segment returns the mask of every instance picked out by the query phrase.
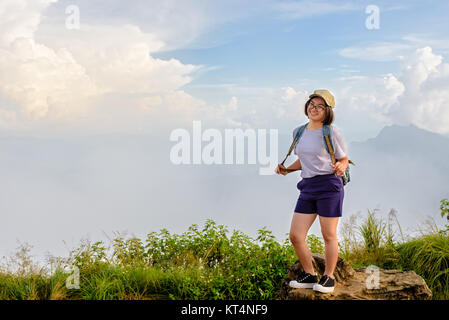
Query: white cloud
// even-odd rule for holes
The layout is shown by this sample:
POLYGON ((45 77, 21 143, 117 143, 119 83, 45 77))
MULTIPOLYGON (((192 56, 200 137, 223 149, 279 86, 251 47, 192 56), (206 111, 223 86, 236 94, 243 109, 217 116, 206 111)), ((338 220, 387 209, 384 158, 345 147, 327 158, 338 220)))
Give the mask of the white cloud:
POLYGON ((406 35, 402 37, 402 40, 410 44, 415 48, 422 48, 428 46, 443 53, 449 53, 449 42, 447 38, 447 34, 443 34, 437 35, 429 33, 426 34, 422 33, 412 33, 406 35))
POLYGON ((63 28, 48 29, 43 40, 49 46, 59 48, 67 48, 85 68, 94 81, 108 91, 117 91, 129 93, 144 92, 151 93, 177 89, 191 81, 189 74, 199 68, 193 65, 186 65, 175 59, 165 60, 153 58, 150 54, 159 50, 165 44, 152 34, 146 34, 138 27, 133 25, 113 26, 90 25, 82 24, 80 30, 70 30, 63 28))
POLYGON ((343 121, 349 126, 357 123, 369 125, 373 125, 372 120, 381 126, 394 123, 403 125, 412 124, 425 129, 443 134, 449 133, 449 64, 443 62, 442 56, 434 54, 431 47, 418 48, 405 58, 399 75, 387 74, 380 77, 361 76, 351 77, 341 77, 337 79, 339 85, 336 94, 337 100, 337 106, 341 112, 343 121))
MULTIPOLYGON (((390 73, 379 76, 362 75, 339 77, 331 81, 326 81, 318 86, 333 90, 336 99, 335 122, 353 137, 375 135, 384 125, 397 124, 404 125, 413 124, 424 129, 442 134, 449 134, 449 64, 443 61, 443 57, 434 53, 430 47, 418 48, 401 61, 401 71, 397 74, 390 73)), ((278 118, 285 119, 289 118, 299 119, 302 115, 302 105, 307 99, 307 92, 298 91, 292 87, 285 87, 279 98, 283 102, 276 106, 278 118)))
POLYGON ((445 133, 449 133, 449 64, 443 62, 442 56, 437 55, 432 52, 432 48, 428 47, 424 47, 415 51, 407 60, 405 64, 401 75, 399 79, 404 85, 405 89, 404 93, 398 97, 397 103, 393 105, 388 114, 395 123, 412 123, 420 127, 434 132, 445 133))
MULTIPOLYGON (((237 21, 264 11, 273 0, 260 0, 256 7, 253 0, 238 0, 216 1, 193 0, 187 1, 167 0, 163 1, 153 0, 133 0, 132 4, 119 0, 98 1, 84 0, 77 0, 76 5, 80 8, 81 22, 89 24, 99 24, 113 26, 128 24, 138 25, 143 32, 151 34, 157 34, 159 39, 164 42, 164 46, 159 50, 164 51, 174 50, 182 48, 201 48, 215 46, 227 41, 225 33, 217 37, 209 32, 229 23, 233 23, 237 21)), ((61 14, 67 6, 74 3, 70 0, 61 0, 49 9, 48 14, 52 15, 52 20, 57 20, 56 16, 63 18, 61 14)), ((230 32, 240 33, 246 31, 239 29, 230 32)), ((53 24, 58 21, 52 21, 53 24)))
POLYGON ((0 5, 0 19, 1 23, 0 34, 0 96, 2 101, 0 117, 2 116, 1 122, 8 126, 22 126, 26 122, 48 116, 53 117, 61 117, 77 107, 77 111, 81 111, 87 97, 98 93, 99 89, 86 73, 84 67, 78 64, 71 53, 64 48, 56 50, 35 42, 33 37, 41 19, 41 12, 54 1, 45 1, 3 1, 0 5))
POLYGON ((331 13, 343 12, 353 10, 358 10, 361 8, 354 4, 348 2, 344 3, 335 3, 323 1, 315 1, 306 0, 302 1, 298 1, 276 2, 273 4, 276 10, 280 12, 281 18, 292 19, 299 19, 310 16, 325 15, 331 13))
POLYGON ((383 125, 390 123, 390 118, 385 115, 391 106, 404 91, 404 85, 392 74, 387 74, 381 77, 342 77, 337 79, 340 83, 340 87, 336 89, 336 113, 341 116, 341 122, 349 125, 361 127, 372 125, 373 120, 377 123, 383 125))
POLYGON ((52 3, 56 2, 58 0, 36 0, 32 1, 26 0, 2 0, 0 7, 0 42, 2 45, 10 43, 16 39, 22 37, 27 38, 31 38, 36 30, 41 20, 41 14, 42 10, 52 3))
POLYGON ((356 59, 370 61, 395 61, 402 60, 404 56, 409 52, 412 47, 408 44, 395 43, 389 42, 377 42, 373 43, 364 43, 344 48, 338 51, 340 55, 346 58, 356 59))
POLYGON ((449 53, 449 42, 446 35, 422 34, 410 33, 393 42, 385 41, 371 41, 363 42, 338 50, 338 54, 346 58, 368 61, 402 61, 414 53, 418 49, 425 47, 430 47, 442 53, 449 53))
POLYGON ((349 82, 356 81, 365 80, 369 77, 365 76, 358 75, 355 75, 351 76, 345 76, 337 78, 337 80, 343 81, 347 81, 349 82))
POLYGON ((6 129, 29 130, 56 127, 62 128, 79 125, 97 129, 103 127, 112 128, 116 126, 134 128, 136 121, 146 128, 151 120, 157 122, 156 117, 170 121, 185 120, 206 111, 213 116, 215 110, 182 90, 182 86, 192 81, 190 74, 199 69, 198 66, 184 64, 177 59, 164 60, 151 57, 151 53, 159 50, 165 45, 156 35, 144 32, 136 25, 91 25, 81 22, 81 28, 72 30, 48 24, 40 25, 43 12, 53 1, 10 1, 0 3, 0 20, 2 24, 0 32, 0 125, 6 129), (148 121, 146 125, 141 122, 143 118, 148 121), (40 36, 36 37, 37 29, 40 36))
POLYGON ((286 87, 281 89, 283 94, 281 98, 282 103, 274 106, 275 113, 277 118, 285 117, 297 119, 304 116, 304 112, 303 108, 304 104, 307 100, 309 95, 312 94, 304 90, 300 90, 296 91, 293 87, 286 87))
POLYGON ((222 104, 218 110, 216 114, 216 116, 225 120, 226 125, 233 126, 242 127, 240 126, 245 126, 248 125, 240 121, 236 121, 235 119, 239 118, 241 115, 241 110, 239 110, 238 99, 237 97, 233 96, 232 96, 230 100, 227 104, 222 104))
POLYGON ((287 88, 283 88, 284 92, 284 97, 283 95, 282 100, 286 101, 287 102, 293 100, 297 94, 297 92, 291 87, 285 87, 287 88))

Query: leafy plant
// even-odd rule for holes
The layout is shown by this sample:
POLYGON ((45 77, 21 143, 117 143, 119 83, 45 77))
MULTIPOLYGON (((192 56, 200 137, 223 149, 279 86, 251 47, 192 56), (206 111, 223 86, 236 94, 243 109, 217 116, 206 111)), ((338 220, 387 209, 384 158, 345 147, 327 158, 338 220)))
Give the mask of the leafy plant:
POLYGON ((324 252, 324 247, 323 242, 321 238, 313 234, 309 234, 306 239, 306 243, 308 244, 309 248, 312 253, 316 253, 323 254, 324 252))

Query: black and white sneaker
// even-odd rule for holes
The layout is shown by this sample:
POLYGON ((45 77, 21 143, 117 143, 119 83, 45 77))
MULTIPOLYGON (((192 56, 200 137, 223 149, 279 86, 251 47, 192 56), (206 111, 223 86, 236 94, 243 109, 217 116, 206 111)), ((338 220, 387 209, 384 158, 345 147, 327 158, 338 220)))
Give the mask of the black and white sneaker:
POLYGON ((319 283, 318 283, 313 286, 313 290, 318 291, 324 293, 330 293, 334 291, 335 283, 335 279, 330 278, 328 275, 324 275, 320 280, 319 283))
POLYGON ((299 277, 295 280, 290 281, 289 286, 293 288, 307 288, 311 289, 318 283, 318 279, 317 274, 313 275, 304 271, 298 276, 299 277))

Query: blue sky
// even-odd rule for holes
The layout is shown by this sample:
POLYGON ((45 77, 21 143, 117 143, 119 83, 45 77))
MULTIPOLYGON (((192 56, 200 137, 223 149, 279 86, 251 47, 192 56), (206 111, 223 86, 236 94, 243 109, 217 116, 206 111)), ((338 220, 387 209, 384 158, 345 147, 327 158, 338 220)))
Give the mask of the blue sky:
POLYGON ((447 13, 449 9, 447 1, 314 1, 310 0, 262 1, 135 1, 131 4, 120 1, 55 0, 29 1, 22 0, 11 3, 4 19, 3 34, 0 39, 4 64, 1 69, 10 77, 0 79, 0 131, 36 134, 61 134, 69 130, 74 134, 93 132, 151 131, 164 134, 180 126, 191 126, 192 120, 203 120, 211 127, 236 126, 250 128, 274 128, 285 134, 306 120, 300 109, 309 94, 316 88, 327 88, 336 95, 336 124, 345 132, 349 141, 366 139, 376 135, 385 125, 413 123, 421 128, 448 135, 449 111, 446 106, 449 92, 442 84, 448 82, 447 59, 449 50, 447 13), (364 12, 369 4, 379 7, 379 29, 369 30, 364 24, 370 14, 364 12), (67 22, 73 13, 65 11, 70 5, 78 9, 78 28, 68 29, 67 22))
POLYGON ((279 12, 267 10, 262 14, 219 26, 197 39, 191 48, 158 53, 153 56, 165 59, 176 58, 186 63, 218 68, 202 74, 185 86, 186 90, 191 85, 206 84, 235 83, 247 86, 285 86, 304 78, 323 79, 329 77, 335 78, 352 71, 373 76, 391 72, 398 72, 400 67, 397 61, 362 60, 342 56, 338 51, 356 45, 367 45, 379 42, 398 43, 408 43, 402 38, 411 34, 430 35, 437 39, 443 35, 441 30, 449 30, 449 25, 446 18, 448 6, 444 1, 434 1, 435 6, 424 2, 396 1, 392 4, 379 4, 380 14, 380 29, 368 30, 365 26, 365 21, 368 16, 364 11, 363 1, 358 1, 356 7, 340 12, 313 15, 300 18, 284 18, 279 12), (213 43, 223 41, 217 45, 213 43))
MULTIPOLYGON (((446 31, 449 27, 445 14, 449 11, 448 3, 441 1, 424 2, 420 1, 383 1, 375 3, 369 1, 345 2, 331 1, 327 2, 287 1, 289 10, 283 11, 277 6, 268 5, 252 15, 219 25, 206 31, 185 48, 163 52, 155 53, 154 57, 165 59, 175 58, 185 63, 203 66, 190 82, 182 87, 186 91, 211 103, 224 100, 235 94, 243 105, 245 94, 236 88, 259 88, 272 89, 289 87, 310 92, 317 86, 339 89, 347 87, 347 81, 352 77, 363 77, 367 80, 359 85, 374 94, 377 90, 369 87, 370 79, 381 78, 390 73, 398 79, 408 62, 409 56, 418 48, 431 47, 433 55, 440 55, 446 63, 449 50, 446 31), (380 28, 372 30, 366 29, 365 22, 369 14, 365 13, 365 7, 370 4, 378 5, 380 15, 380 28), (309 8, 311 2, 316 7, 331 8, 321 13, 310 13, 301 11, 301 7, 309 8)), ((360 130, 351 132, 351 140, 363 139, 373 135, 384 125, 395 123, 396 119, 385 120, 375 124, 361 125, 360 128, 370 128, 366 131, 360 130)), ((418 126, 445 134, 442 130, 435 130, 434 125, 415 122, 418 126)))

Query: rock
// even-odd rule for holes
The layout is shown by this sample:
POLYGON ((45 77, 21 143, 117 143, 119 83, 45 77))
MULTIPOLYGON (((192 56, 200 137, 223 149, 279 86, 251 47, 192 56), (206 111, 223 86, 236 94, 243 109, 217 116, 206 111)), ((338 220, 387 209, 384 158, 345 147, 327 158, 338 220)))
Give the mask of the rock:
MULTIPOLYGON (((288 276, 282 281, 279 297, 282 300, 430 300, 432 297, 432 293, 423 279, 413 271, 409 271, 359 268, 354 270, 346 261, 339 257, 334 274, 335 280, 335 290, 331 293, 322 293, 309 289, 297 289, 289 287, 289 282, 295 279, 303 269, 301 265, 298 261, 288 269, 288 276), (377 278, 378 282, 373 281, 377 278)), ((325 262, 324 255, 320 254, 312 254, 313 266, 320 279, 325 269, 325 262)))

